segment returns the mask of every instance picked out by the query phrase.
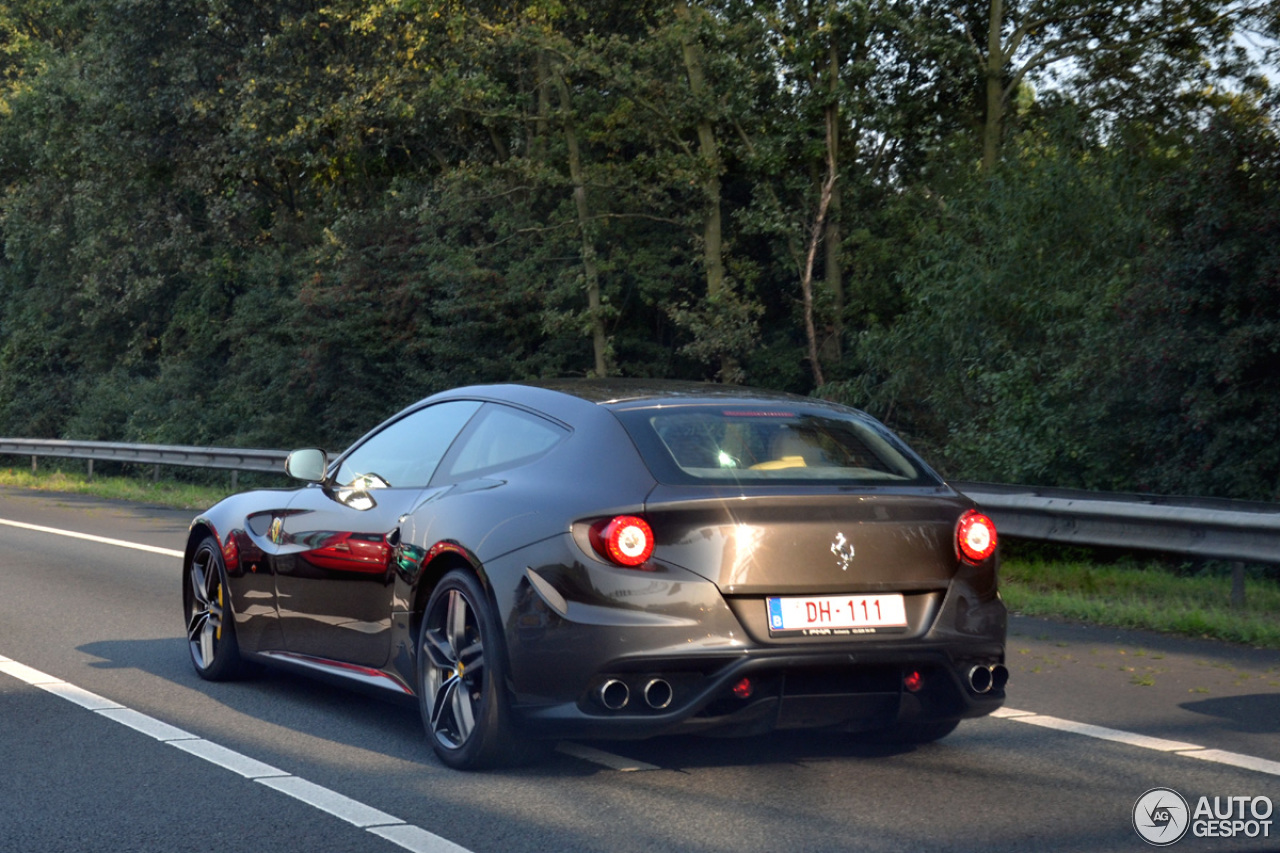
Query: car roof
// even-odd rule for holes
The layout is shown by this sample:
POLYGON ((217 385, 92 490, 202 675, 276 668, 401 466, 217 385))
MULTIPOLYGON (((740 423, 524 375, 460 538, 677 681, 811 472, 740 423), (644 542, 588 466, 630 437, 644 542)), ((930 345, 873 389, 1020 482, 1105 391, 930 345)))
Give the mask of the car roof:
POLYGON ((655 405, 666 403, 692 403, 700 401, 765 401, 799 403, 810 405, 830 405, 817 398, 802 397, 782 392, 736 385, 730 385, 674 380, 609 378, 605 379, 563 379, 521 383, 528 386, 570 395, 592 403, 608 406, 655 405))

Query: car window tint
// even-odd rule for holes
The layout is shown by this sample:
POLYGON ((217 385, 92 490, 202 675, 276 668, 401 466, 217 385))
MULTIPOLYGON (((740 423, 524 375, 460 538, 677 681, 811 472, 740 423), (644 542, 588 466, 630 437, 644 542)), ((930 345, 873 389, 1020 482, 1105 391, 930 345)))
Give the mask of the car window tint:
POLYGON ((363 442, 342 461, 336 476, 337 485, 361 488, 419 488, 427 485, 449 446, 481 405, 474 401, 448 401, 417 410, 390 424, 363 442))
POLYGON ((508 406, 489 404, 478 416, 475 422, 462 439, 451 460, 445 464, 444 476, 452 480, 525 464, 539 457, 568 435, 568 430, 548 420, 508 406))
POLYGON ((805 483, 858 484, 924 482, 930 478, 890 436, 867 419, 834 411, 809 411, 769 407, 679 406, 618 411, 619 416, 652 468, 665 482, 720 482, 744 484, 805 483))

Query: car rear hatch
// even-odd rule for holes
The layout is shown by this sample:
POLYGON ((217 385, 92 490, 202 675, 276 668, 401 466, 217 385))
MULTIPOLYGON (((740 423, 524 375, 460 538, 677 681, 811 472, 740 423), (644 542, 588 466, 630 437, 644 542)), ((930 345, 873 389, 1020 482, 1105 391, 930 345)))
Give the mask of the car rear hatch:
POLYGON ((960 564, 955 540, 957 520, 973 504, 953 491, 890 431, 861 412, 808 399, 647 402, 615 409, 659 483, 646 500, 645 514, 656 538, 655 558, 690 570, 715 583, 756 639, 786 641, 817 636, 858 636, 890 633, 916 635, 924 631, 960 564))
POLYGON ((752 494, 745 490, 731 496, 690 495, 687 488, 659 486, 648 500, 645 513, 657 543, 654 558, 685 568, 716 584, 744 625, 759 639, 776 640, 822 636, 917 635, 926 629, 959 565, 956 549, 956 522, 970 503, 953 493, 933 489, 924 494, 752 494))
POLYGON ((658 486, 647 501, 645 515, 654 530, 657 549, 654 556, 690 570, 716 583, 724 595, 812 594, 946 588, 958 565, 955 537, 957 519, 970 504, 960 496, 892 494, 863 495, 827 494, 754 495, 746 493, 722 497, 680 495, 681 488, 658 486))

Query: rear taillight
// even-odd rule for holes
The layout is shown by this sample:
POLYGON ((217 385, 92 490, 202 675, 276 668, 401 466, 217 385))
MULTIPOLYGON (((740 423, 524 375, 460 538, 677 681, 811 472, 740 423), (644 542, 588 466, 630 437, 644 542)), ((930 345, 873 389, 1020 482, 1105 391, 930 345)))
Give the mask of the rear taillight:
POLYGON ((997 545, 997 534, 995 526, 990 518, 974 510, 969 510, 961 518, 957 527, 957 541, 961 554, 969 561, 976 563, 986 560, 995 552, 997 545))
POLYGON ((591 542, 596 551, 603 557, 619 565, 630 567, 638 567, 645 563, 654 551, 654 539, 652 530, 645 520, 636 516, 622 515, 601 524, 593 525, 591 532, 591 542))

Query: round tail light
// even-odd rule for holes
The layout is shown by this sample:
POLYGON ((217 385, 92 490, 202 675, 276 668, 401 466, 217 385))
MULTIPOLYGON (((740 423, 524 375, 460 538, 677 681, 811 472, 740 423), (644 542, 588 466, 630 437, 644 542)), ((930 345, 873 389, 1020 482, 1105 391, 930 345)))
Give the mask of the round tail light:
POLYGON ((652 530, 645 520, 636 516, 623 515, 615 517, 598 529, 593 528, 592 542, 597 551, 604 557, 619 565, 630 567, 640 566, 650 558, 654 549, 654 538, 652 530))
POLYGON ((981 562, 987 559, 995 552, 997 545, 997 534, 995 525, 990 518, 974 510, 969 510, 960 519, 957 529, 958 546, 965 559, 975 563, 981 562))

